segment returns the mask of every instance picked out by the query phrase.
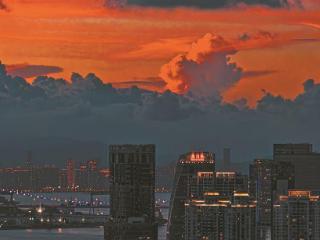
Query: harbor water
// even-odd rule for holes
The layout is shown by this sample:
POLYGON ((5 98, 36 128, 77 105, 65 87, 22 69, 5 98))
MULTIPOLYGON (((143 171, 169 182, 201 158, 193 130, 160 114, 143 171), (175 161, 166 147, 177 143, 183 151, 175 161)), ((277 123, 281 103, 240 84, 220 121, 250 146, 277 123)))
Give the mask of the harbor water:
MULTIPOLYGON (((98 228, 54 229, 47 230, 41 229, 14 230, 0 231, 0 240, 19 240, 24 239, 29 240, 71 240, 75 239, 80 240, 103 240, 104 232, 103 227, 98 228)), ((36 206, 41 204, 46 205, 60 205, 68 202, 70 203, 83 205, 90 201, 90 194, 84 193, 47 193, 21 194, 14 195, 14 200, 21 204, 32 205, 36 206)), ((156 193, 156 202, 161 205, 165 206, 169 204, 170 197, 170 193, 156 193)), ((95 196, 94 199, 96 206, 109 204, 109 195, 105 196, 95 196)), ((159 240, 166 240, 166 225, 159 226, 159 240)), ((95 214, 109 214, 109 209, 97 208, 95 210, 95 214)), ((161 212, 164 218, 168 218, 168 208, 162 208, 161 212)), ((89 212, 89 208, 80 208, 76 211, 89 212)))

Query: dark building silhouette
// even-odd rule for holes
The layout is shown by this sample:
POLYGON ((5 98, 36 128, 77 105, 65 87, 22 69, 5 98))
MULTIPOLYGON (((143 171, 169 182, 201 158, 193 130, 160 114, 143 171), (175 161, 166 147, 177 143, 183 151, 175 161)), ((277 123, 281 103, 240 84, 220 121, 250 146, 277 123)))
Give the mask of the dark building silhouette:
POLYGON ((59 186, 59 179, 60 169, 53 165, 44 165, 46 166, 37 167, 33 167, 32 172, 32 183, 33 191, 39 192, 42 191, 49 191, 49 192, 57 190, 59 186))
POLYGON ((287 162, 277 162, 273 160, 265 159, 256 159, 250 166, 250 182, 249 186, 250 192, 250 196, 256 200, 257 204, 257 240, 263 240, 271 238, 272 224, 272 209, 273 203, 277 198, 281 194, 287 194, 289 189, 293 189, 295 184, 294 171, 294 166, 287 162))
POLYGON ((203 188, 213 187, 215 164, 215 157, 213 153, 205 152, 192 152, 180 156, 175 169, 175 174, 173 188, 170 203, 170 207, 168 227, 168 239, 170 240, 185 239, 185 204, 187 200, 202 198, 204 196, 200 196, 205 192, 203 188), (203 186, 199 188, 199 183, 203 186))
POLYGON ((155 197, 154 193, 155 187, 155 145, 113 145, 109 147, 109 156, 111 176, 110 190, 111 192, 111 207, 110 218, 105 227, 105 240, 127 240, 148 239, 153 240, 157 239, 157 225, 155 222, 155 197))
POLYGON ((231 149, 229 148, 224 148, 223 151, 223 171, 230 171, 231 169, 231 149))
POLYGON ((15 168, 1 168, 0 171, 0 189, 9 190, 19 190, 23 191, 27 190, 31 190, 33 182, 31 178, 32 177, 31 170, 29 169, 17 167, 15 168))
POLYGON ((307 143, 303 143, 301 144, 274 144, 273 154, 274 156, 274 160, 278 161, 282 161, 289 162, 293 164, 295 168, 295 188, 301 189, 320 190, 320 176, 319 172, 320 166, 320 153, 315 153, 312 149, 312 145, 307 143))
POLYGON ((82 191, 86 192, 103 191, 108 190, 110 173, 108 168, 98 168, 96 160, 90 160, 85 164, 81 164, 79 169, 77 169, 73 160, 68 160, 64 169, 61 169, 52 165, 37 166, 31 165, 27 165, 24 167, 0 168, 0 189, 18 191, 46 192, 65 191, 82 191))

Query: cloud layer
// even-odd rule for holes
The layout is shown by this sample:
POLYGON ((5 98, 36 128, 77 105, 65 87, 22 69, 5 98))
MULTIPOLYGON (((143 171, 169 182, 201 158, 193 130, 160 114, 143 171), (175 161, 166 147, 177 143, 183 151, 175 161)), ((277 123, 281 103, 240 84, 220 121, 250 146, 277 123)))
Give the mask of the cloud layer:
POLYGON ((166 83, 167 89, 177 93, 184 94, 190 91, 201 96, 221 96, 223 92, 229 89, 235 84, 244 76, 252 75, 252 72, 245 73, 236 63, 231 62, 230 57, 242 49, 248 49, 263 45, 271 42, 275 38, 270 32, 260 32, 253 34, 245 33, 231 43, 220 36, 212 34, 207 34, 192 44, 190 50, 186 53, 177 55, 168 63, 161 67, 160 76, 166 83))
MULTIPOLYGON (((96 142, 101 146, 114 143, 154 143, 158 145, 159 162, 166 162, 174 160, 182 152, 194 149, 205 149, 218 152, 225 146, 229 146, 234 150, 234 161, 249 161, 256 156, 267 156, 271 151, 272 143, 292 141, 313 142, 316 146, 320 144, 318 133, 320 129, 318 122, 320 115, 320 85, 313 80, 307 80, 304 85, 304 91, 292 100, 266 93, 253 110, 246 107, 245 101, 240 101, 235 104, 226 104, 215 98, 196 98, 190 93, 186 95, 178 95, 169 91, 159 93, 143 90, 136 87, 121 89, 114 88, 111 84, 104 83, 93 74, 89 74, 85 77, 75 73, 69 81, 47 77, 38 77, 31 85, 22 78, 8 76, 2 64, 0 70, 0 120, 1 132, 0 141, 11 150, 17 139, 25 139, 23 149, 34 149, 47 153, 47 161, 52 162, 62 161, 74 154, 73 150, 69 152, 64 148, 64 159, 53 159, 49 155, 56 156, 57 142, 54 148, 49 148, 52 139, 71 139, 82 142, 96 142), (42 145, 34 144, 33 139, 41 139, 42 145), (47 150, 39 149, 40 145, 47 150)), ((88 149, 81 144, 76 148, 79 155, 87 156, 95 147, 88 143, 88 149)), ((98 155, 103 159, 104 155, 98 155)))
POLYGON ((63 71, 63 68, 55 66, 34 65, 25 64, 16 64, 18 65, 13 65, 7 66, 7 70, 9 75, 13 76, 17 76, 25 78, 29 78, 38 76, 51 74, 54 73, 59 73, 63 71))
POLYGON ((167 87, 174 92, 183 93, 190 91, 202 96, 219 95, 225 90, 231 86, 240 79, 242 70, 233 63, 230 63, 228 56, 236 53, 235 48, 221 37, 210 34, 206 34, 205 36, 193 44, 189 52, 185 54, 178 55, 167 64, 162 67, 160 75, 167 83, 167 87))

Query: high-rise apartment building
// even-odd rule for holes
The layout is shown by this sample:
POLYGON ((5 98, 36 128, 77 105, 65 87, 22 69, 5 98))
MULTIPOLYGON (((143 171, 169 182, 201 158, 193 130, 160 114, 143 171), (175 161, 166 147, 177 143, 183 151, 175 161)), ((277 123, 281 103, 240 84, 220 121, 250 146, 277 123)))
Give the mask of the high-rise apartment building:
POLYGON ((295 168, 295 187, 301 189, 320 190, 320 176, 319 172, 320 166, 320 153, 314 153, 311 144, 304 143, 302 144, 275 144, 273 150, 274 160, 279 161, 289 162, 293 164, 295 168))
POLYGON ((111 205, 110 218, 105 227, 105 240, 125 240, 148 239, 153 240, 157 239, 157 224, 155 224, 155 198, 154 194, 155 186, 155 145, 113 145, 109 147, 109 157, 111 176, 111 184, 110 188, 111 194, 111 205))
POLYGON ((216 192, 208 192, 203 200, 190 200, 185 205, 186 212, 185 221, 186 222, 185 229, 185 240, 204 240, 202 239, 210 240, 255 240, 255 229, 256 213, 255 211, 256 207, 255 202, 250 200, 248 193, 234 193, 232 197, 228 198, 221 196, 216 192))
POLYGON ((228 206, 227 203, 220 202, 218 201, 210 202, 203 200, 189 200, 185 205, 185 240, 215 239, 220 240, 224 240, 224 226, 225 210, 228 206))
POLYGON ((272 210, 273 203, 276 199, 279 194, 286 194, 288 190, 294 188, 294 167, 292 164, 285 162, 277 162, 273 160, 263 159, 256 159, 250 166, 250 182, 249 186, 250 190, 250 195, 256 200, 257 204, 257 239, 262 240, 271 239, 272 221, 272 210))
POLYGON ((225 233, 224 240, 256 240, 256 203, 250 199, 249 193, 235 193, 230 206, 226 209, 225 220, 225 233))
POLYGON ((274 206, 274 211, 273 218, 274 222, 273 227, 273 240, 320 240, 320 199, 318 195, 313 195, 310 191, 300 190, 291 190, 288 195, 284 196, 280 196, 279 201, 274 206))
POLYGON ((180 156, 175 169, 175 173, 173 189, 170 202, 170 206, 168 228, 168 239, 170 240, 185 239, 185 203, 190 200, 201 198, 203 193, 212 186, 213 186, 215 166, 215 158, 213 153, 205 152, 192 152, 180 156))

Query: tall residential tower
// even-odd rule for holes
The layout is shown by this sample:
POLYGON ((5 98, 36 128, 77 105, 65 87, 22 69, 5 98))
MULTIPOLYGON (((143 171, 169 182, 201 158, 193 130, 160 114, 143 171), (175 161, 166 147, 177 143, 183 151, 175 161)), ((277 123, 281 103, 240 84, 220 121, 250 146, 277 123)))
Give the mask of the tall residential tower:
POLYGON ((278 202, 274 206, 274 213, 273 218, 274 222, 273 227, 273 240, 289 240, 293 239, 306 240, 320 240, 320 200, 319 195, 313 195, 310 191, 302 190, 291 190, 288 194, 280 197, 278 202))
POLYGON ((113 145, 109 147, 109 156, 111 175, 111 206, 110 219, 105 227, 105 240, 131 240, 142 239, 157 240, 157 225, 155 222, 155 167, 155 145, 113 145))
POLYGON ((272 224, 272 216, 273 204, 279 195, 287 194, 289 189, 294 188, 294 167, 292 164, 285 162, 277 162, 273 160, 265 159, 256 159, 250 166, 250 196, 256 200, 257 204, 257 240, 265 240, 271 238, 272 224))

